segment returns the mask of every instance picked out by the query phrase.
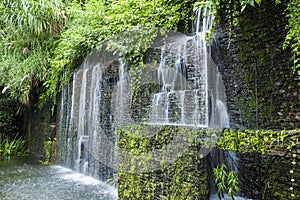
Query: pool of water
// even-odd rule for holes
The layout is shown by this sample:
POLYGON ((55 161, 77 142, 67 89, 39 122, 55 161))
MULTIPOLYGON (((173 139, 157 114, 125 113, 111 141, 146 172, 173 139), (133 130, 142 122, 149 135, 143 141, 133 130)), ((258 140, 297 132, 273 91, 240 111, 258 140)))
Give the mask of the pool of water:
POLYGON ((74 200, 117 200, 117 189, 96 179, 77 173, 71 170, 58 165, 50 166, 42 166, 34 160, 28 158, 6 159, 0 158, 0 199, 3 200, 74 200))

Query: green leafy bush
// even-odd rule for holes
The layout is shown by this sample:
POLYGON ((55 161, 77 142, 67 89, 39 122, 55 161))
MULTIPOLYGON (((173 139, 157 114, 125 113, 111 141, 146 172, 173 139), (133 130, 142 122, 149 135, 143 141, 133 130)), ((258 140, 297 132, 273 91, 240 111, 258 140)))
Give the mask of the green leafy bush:
POLYGON ((288 23, 289 24, 285 27, 288 29, 288 33, 287 33, 284 45, 284 48, 290 47, 291 48, 294 55, 293 56, 294 64, 293 68, 296 73, 300 76, 300 28, 299 24, 300 14, 300 7, 299 0, 290 0, 288 4, 287 5, 286 14, 289 20, 288 23))
MULTIPOLYGON (((70 20, 66 30, 62 34, 56 46, 52 51, 53 55, 50 60, 50 72, 44 85, 47 89, 47 94, 43 97, 51 96, 55 98, 57 90, 61 82, 68 81, 71 75, 71 71, 81 63, 84 57, 94 49, 105 49, 114 53, 119 44, 126 45, 134 44, 137 51, 131 52, 132 48, 125 49, 124 55, 133 54, 133 57, 140 57, 147 45, 151 43, 158 32, 149 34, 151 28, 157 28, 173 30, 177 30, 179 23, 189 20, 189 14, 192 9, 193 1, 170 1, 166 0, 152 1, 133 0, 129 1, 125 0, 100 1, 96 0, 91 0, 84 3, 72 3, 67 9, 67 14, 70 20), (127 37, 117 37, 127 33, 134 33, 127 37), (105 48, 103 44, 109 44, 105 48), (135 42, 127 41, 129 39, 135 42), (114 43, 118 40, 118 44, 114 43)), ((141 62, 137 62, 138 66, 141 62)))
POLYGON ((219 195, 219 197, 223 197, 224 199, 223 193, 227 191, 228 195, 229 197, 230 195, 231 199, 235 199, 233 197, 240 189, 238 185, 239 184, 239 180, 235 172, 233 171, 226 172, 226 167, 224 163, 222 165, 215 168, 214 168, 213 172, 214 178, 215 183, 218 189, 217 191, 219 195))
POLYGON ((1 75, 0 86, 4 86, 2 93, 7 93, 14 98, 24 103, 28 103, 30 92, 37 88, 47 75, 49 54, 50 50, 53 46, 53 42, 58 38, 59 34, 63 29, 66 19, 64 11, 64 4, 59 0, 53 0, 49 1, 43 0, 38 1, 32 0, 4 0, 0 2, 0 77, 1 75))
MULTIPOLYGON (((16 135, 14 134, 18 132, 18 128, 20 125, 18 119, 18 115, 17 113, 20 105, 19 105, 18 101, 12 98, 10 98, 6 95, 0 94, 0 134, 2 134, 4 133, 11 136, 16 135)), ((0 88, 1 90, 1 86, 0 88)))
POLYGON ((18 135, 12 139, 7 135, 1 134, 0 135, 0 156, 18 156, 25 155, 26 153, 26 145, 25 141, 22 137, 18 137, 18 135))

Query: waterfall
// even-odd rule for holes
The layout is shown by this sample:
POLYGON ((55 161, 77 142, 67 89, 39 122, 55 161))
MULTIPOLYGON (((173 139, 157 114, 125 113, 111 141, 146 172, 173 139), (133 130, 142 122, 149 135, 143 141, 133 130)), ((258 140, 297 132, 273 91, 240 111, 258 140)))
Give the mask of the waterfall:
MULTIPOLYGON (((206 71, 207 63, 203 60, 204 54, 203 48, 207 46, 197 46, 198 39, 191 37, 185 37, 178 41, 160 47, 161 57, 159 65, 157 69, 159 91, 153 95, 151 110, 148 123, 155 124, 159 123, 163 125, 186 125, 202 127, 208 127, 208 100, 207 91, 206 71), (202 62, 205 63, 204 65, 198 64, 202 62)), ((202 45, 206 45, 203 42, 202 45)))
POLYGON ((72 83, 64 85, 60 109, 60 160, 67 166, 85 174, 104 180, 109 179, 115 176, 118 168, 118 155, 117 148, 118 136, 113 133, 119 124, 141 123, 158 126, 170 125, 175 126, 185 126, 195 128, 219 129, 229 126, 229 117, 227 113, 225 90, 220 74, 210 55, 210 48, 206 41, 206 37, 212 26, 212 18, 208 9, 199 9, 197 13, 196 30, 194 36, 184 36, 176 38, 166 44, 152 48, 160 54, 153 60, 145 64, 150 67, 146 70, 152 69, 151 73, 142 71, 141 84, 149 82, 155 83, 158 89, 154 91, 144 99, 140 99, 138 106, 132 105, 134 93, 130 85, 133 74, 129 75, 130 66, 125 63, 124 59, 111 56, 108 60, 102 53, 93 53, 87 57, 78 70, 74 72, 72 83), (148 74, 155 74, 150 81, 148 74), (145 116, 136 112, 145 112, 145 116), (141 120, 141 116, 146 118, 141 120), (140 117, 133 117, 135 115, 140 117))
POLYGON ((147 123, 150 124, 190 126, 205 128, 220 128, 229 127, 229 117, 227 112, 225 90, 220 73, 218 71, 217 67, 212 60, 210 55, 211 53, 209 45, 207 44, 206 37, 212 27, 212 23, 213 17, 209 14, 209 9, 203 8, 199 8, 197 11, 195 36, 189 37, 181 37, 175 41, 159 47, 160 55, 160 59, 157 71, 159 89, 158 93, 154 93, 153 95, 150 113, 147 123))
POLYGON ((119 58, 118 60, 119 64, 118 77, 118 81, 116 84, 116 93, 114 94, 116 98, 115 97, 115 102, 112 103, 112 106, 115 111, 114 112, 115 121, 119 124, 123 124, 128 123, 130 122, 130 118, 129 113, 130 113, 129 108, 129 101, 130 103, 129 96, 129 83, 128 76, 126 72, 127 71, 127 67, 124 62, 124 58, 119 58))
POLYGON ((100 179, 107 179, 113 177, 114 170, 110 166, 114 166, 114 140, 107 135, 107 130, 103 129, 103 126, 109 123, 102 114, 101 108, 103 103, 102 91, 103 73, 103 64, 96 62, 97 63, 91 62, 93 58, 89 57, 82 65, 78 71, 74 73, 72 86, 70 85, 63 87, 63 96, 61 104, 61 121, 66 121, 63 126, 60 127, 60 154, 63 155, 60 161, 67 166, 77 171, 87 175, 93 176, 100 179), (73 89, 68 95, 66 93, 71 90, 70 87, 73 89), (69 101, 69 105, 65 103, 69 101))

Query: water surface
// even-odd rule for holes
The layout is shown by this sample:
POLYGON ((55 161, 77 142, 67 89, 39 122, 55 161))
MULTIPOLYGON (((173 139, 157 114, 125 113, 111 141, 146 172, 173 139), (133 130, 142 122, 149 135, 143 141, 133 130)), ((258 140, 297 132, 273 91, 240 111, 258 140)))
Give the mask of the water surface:
POLYGON ((91 177, 85 176, 58 165, 52 166, 42 166, 36 161, 29 158, 16 158, 8 160, 9 159, 0 158, 0 199, 5 200, 70 200, 113 200, 117 199, 117 189, 91 177))

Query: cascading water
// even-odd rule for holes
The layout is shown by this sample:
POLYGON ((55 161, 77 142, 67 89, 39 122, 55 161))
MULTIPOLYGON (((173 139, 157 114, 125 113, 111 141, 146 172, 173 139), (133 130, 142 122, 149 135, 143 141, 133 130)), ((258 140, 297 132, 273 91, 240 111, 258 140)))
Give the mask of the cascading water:
POLYGON ((63 163, 79 172, 102 179, 107 179, 113 177, 113 169, 108 168, 114 161, 114 150, 113 146, 108 144, 113 143, 113 139, 105 135, 108 130, 102 131, 103 127, 101 123, 105 120, 101 114, 101 104, 103 104, 102 89, 102 85, 103 65, 100 63, 93 63, 91 59, 85 61, 79 70, 74 74, 73 79, 72 92, 66 93, 71 90, 69 86, 64 88, 61 109, 61 121, 65 120, 65 123, 62 123, 60 130, 61 135, 60 136, 61 159, 63 163), (68 98, 71 99, 70 104, 66 104, 68 98))
POLYGON ((225 99, 224 86, 222 82, 222 78, 210 56, 210 49, 207 44, 206 37, 212 27, 212 17, 207 9, 203 8, 198 10, 197 15, 195 36, 191 37, 182 37, 174 42, 165 45, 160 48, 161 55, 159 64, 157 70, 159 92, 153 95, 151 109, 149 118, 147 124, 175 125, 192 126, 207 128, 216 128, 229 127, 229 119, 225 103, 225 99))
POLYGON ((160 126, 169 125, 199 128, 217 129, 230 126, 226 106, 226 100, 222 78, 210 56, 210 49, 207 44, 206 37, 212 26, 212 19, 208 9, 199 9, 197 13, 197 19, 195 35, 180 37, 167 44, 155 48, 160 54, 158 61, 149 63, 154 67, 155 80, 158 90, 152 93, 147 103, 142 102, 150 106, 140 109, 147 114, 146 119, 140 120, 132 119, 133 111, 132 101, 133 93, 130 87, 130 66, 125 65, 123 59, 104 61, 99 54, 95 53, 86 58, 79 70, 74 73, 73 83, 65 86, 62 93, 60 127, 60 158, 62 163, 82 173, 104 180, 114 177, 118 164, 116 148, 118 138, 114 134, 117 125, 135 122, 151 125, 160 126))

